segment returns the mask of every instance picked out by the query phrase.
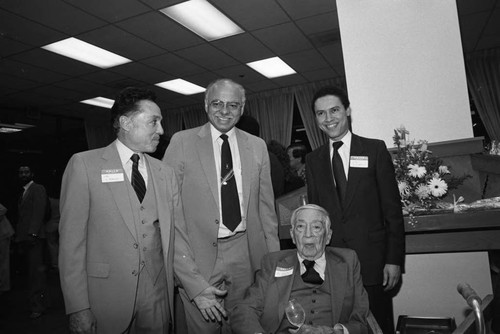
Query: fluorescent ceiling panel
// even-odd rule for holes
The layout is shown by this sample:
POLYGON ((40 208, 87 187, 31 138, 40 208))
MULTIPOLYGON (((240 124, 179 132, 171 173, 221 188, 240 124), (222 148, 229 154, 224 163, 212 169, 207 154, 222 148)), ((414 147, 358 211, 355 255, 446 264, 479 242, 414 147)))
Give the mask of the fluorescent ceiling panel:
POLYGON ((182 79, 176 79, 167 81, 155 84, 155 85, 165 89, 169 90, 185 95, 191 95, 204 92, 205 88, 189 82, 182 79))
POLYGON ((71 37, 42 47, 44 49, 70 58, 96 66, 104 69, 131 62, 131 60, 118 55, 98 47, 75 38, 71 37))
POLYGON ((205 0, 190 0, 159 10, 166 15, 200 36, 208 41, 211 41, 238 34, 245 32, 241 28, 232 21, 221 12, 205 0))
POLYGON ((260 73, 268 78, 274 78, 294 74, 296 73, 291 67, 284 62, 278 57, 274 57, 266 59, 247 63, 247 65, 256 71, 260 73))
POLYGON ((114 100, 102 97, 95 97, 95 98, 84 100, 79 102, 83 103, 100 107, 111 109, 114 103, 114 100))
POLYGON ((18 123, 10 124, 4 123, 0 123, 0 133, 13 133, 22 131, 26 129, 34 127, 34 125, 28 124, 18 123))

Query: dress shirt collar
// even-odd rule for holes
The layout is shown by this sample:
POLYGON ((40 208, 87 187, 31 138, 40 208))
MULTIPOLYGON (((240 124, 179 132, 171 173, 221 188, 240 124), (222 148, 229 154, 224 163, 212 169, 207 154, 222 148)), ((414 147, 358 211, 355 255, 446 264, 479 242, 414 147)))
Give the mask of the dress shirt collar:
POLYGON ((122 143, 119 139, 116 139, 115 141, 118 152, 123 166, 124 166, 129 162, 131 157, 134 153, 138 154, 140 158, 139 162, 139 166, 144 166, 145 163, 144 158, 144 154, 140 152, 135 152, 122 143))
MULTIPOLYGON (((223 133, 218 130, 211 124, 210 123, 210 128, 211 132, 212 140, 213 143, 217 143, 220 137, 223 133)), ((228 137, 229 142, 230 141, 234 140, 235 136, 236 136, 234 126, 231 130, 225 133, 228 137)), ((221 141, 222 144, 222 139, 220 139, 221 141)))
POLYGON ((32 179, 31 181, 27 183, 27 184, 23 186, 24 190, 25 193, 34 182, 32 179))
MULTIPOLYGON (((346 134, 339 140, 336 141, 342 141, 343 143, 343 144, 339 150, 346 150, 347 148, 347 152, 350 152, 351 143, 352 139, 352 133, 348 130, 346 134)), ((332 146, 335 141, 334 141, 331 139, 329 139, 329 145, 331 153, 333 154, 333 146, 332 146)))
MULTIPOLYGON (((314 268, 319 274, 322 279, 325 280, 326 260, 325 252, 324 251, 320 258, 316 259, 315 261, 314 268)), ((297 251, 297 257, 300 264, 300 273, 301 275, 305 273, 306 269, 303 263, 304 259, 304 257, 303 259, 297 251)))

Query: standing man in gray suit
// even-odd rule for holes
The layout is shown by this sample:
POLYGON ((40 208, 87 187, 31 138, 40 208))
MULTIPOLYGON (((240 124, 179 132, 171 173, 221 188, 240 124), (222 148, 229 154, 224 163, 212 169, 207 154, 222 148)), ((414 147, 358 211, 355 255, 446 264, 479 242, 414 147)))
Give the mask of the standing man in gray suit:
MULTIPOLYGON (((117 139, 106 147, 75 154, 68 163, 62 180, 59 261, 61 283, 71 333, 169 333, 172 327, 174 280, 173 274, 174 224, 183 224, 182 211, 175 174, 172 169, 144 153, 154 152, 163 133, 161 122, 162 117, 153 92, 139 88, 126 88, 117 97, 111 111, 117 139)), ((182 243, 182 236, 175 239, 175 245, 182 243)))
POLYGON ((190 334, 229 332, 226 315, 243 296, 246 289, 252 284, 254 273, 260 266, 261 258, 267 253, 279 250, 273 192, 270 174, 269 157, 265 141, 234 127, 243 112, 245 101, 245 92, 242 86, 229 79, 219 79, 208 85, 205 95, 205 108, 210 122, 200 127, 179 132, 173 136, 162 161, 174 168, 179 182, 186 224, 185 234, 189 241, 190 248, 180 252, 176 247, 175 262, 175 271, 181 283, 180 293, 190 334))

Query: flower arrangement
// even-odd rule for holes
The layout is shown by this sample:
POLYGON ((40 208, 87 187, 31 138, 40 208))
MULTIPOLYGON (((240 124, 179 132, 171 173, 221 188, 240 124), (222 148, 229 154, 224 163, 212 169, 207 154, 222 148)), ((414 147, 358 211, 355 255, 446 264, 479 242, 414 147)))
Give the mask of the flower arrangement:
POLYGON ((436 207, 436 203, 446 195, 449 191, 461 185, 466 178, 471 177, 468 175, 457 177, 452 175, 448 166, 443 165, 441 160, 432 156, 432 152, 428 150, 428 142, 424 140, 409 140, 409 133, 403 125, 399 128, 394 130, 394 134, 393 138, 397 151, 393 161, 399 190, 404 211, 412 215, 417 207, 427 210, 436 207))

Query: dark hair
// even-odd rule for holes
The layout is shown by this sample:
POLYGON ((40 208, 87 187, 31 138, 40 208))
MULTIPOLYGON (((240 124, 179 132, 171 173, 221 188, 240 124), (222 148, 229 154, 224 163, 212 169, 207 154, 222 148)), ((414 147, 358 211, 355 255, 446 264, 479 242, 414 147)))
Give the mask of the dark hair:
POLYGON ((238 122, 235 126, 240 129, 253 135, 259 137, 260 133, 260 126, 257 120, 253 117, 249 115, 243 114, 240 118, 238 122))
POLYGON ((305 144, 301 143, 293 143, 287 147, 287 152, 290 150, 292 150, 292 156, 295 158, 301 158, 301 163, 305 163, 305 159, 307 152, 307 148, 305 144))
POLYGON ((343 105, 345 109, 349 108, 350 104, 347 94, 344 90, 338 87, 330 86, 326 86, 321 88, 314 94, 311 105, 311 109, 314 113, 315 111, 315 102, 320 98, 325 96, 332 95, 338 97, 343 105))
POLYGON ((124 115, 128 116, 129 115, 139 111, 137 103, 143 100, 148 100, 154 102, 156 99, 156 94, 152 91, 144 88, 132 87, 127 87, 118 93, 115 99, 115 101, 111 109, 111 119, 113 127, 117 134, 120 128, 119 122, 119 118, 124 115))

